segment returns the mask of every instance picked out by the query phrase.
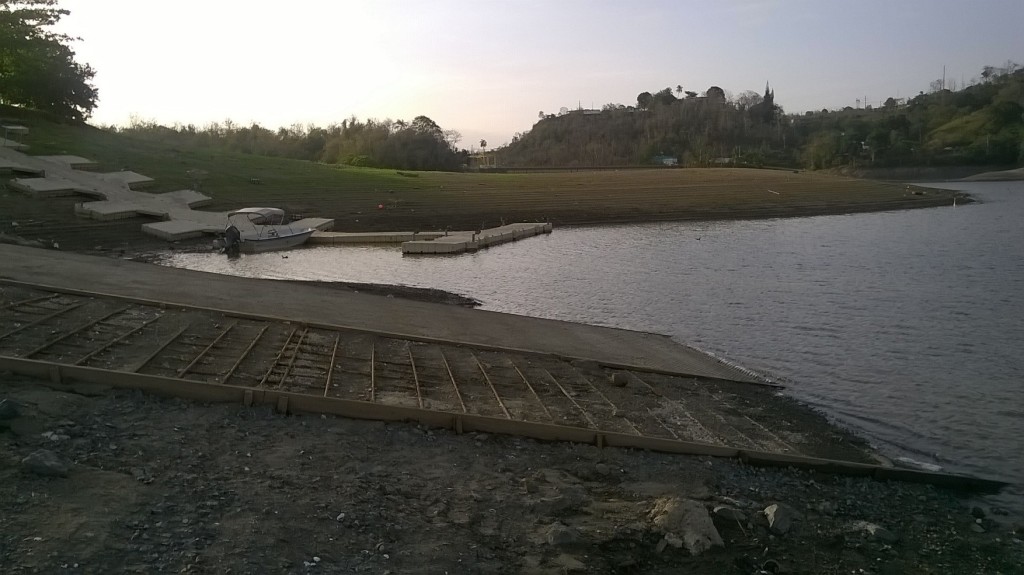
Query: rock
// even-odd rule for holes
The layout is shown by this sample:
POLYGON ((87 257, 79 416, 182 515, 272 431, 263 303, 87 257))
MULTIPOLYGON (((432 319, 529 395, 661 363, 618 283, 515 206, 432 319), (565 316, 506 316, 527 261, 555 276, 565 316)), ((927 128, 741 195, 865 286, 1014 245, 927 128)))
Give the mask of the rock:
POLYGON ((629 378, 628 374, 624 372, 616 372, 611 375, 610 380, 611 385, 617 387, 624 387, 628 384, 629 378))
POLYGON ((6 420, 15 418, 20 415, 20 406, 12 400, 4 399, 0 401, 0 420, 6 420))
POLYGON ((670 497, 657 499, 649 516, 662 533, 666 534, 666 542, 671 543, 667 534, 672 534, 682 542, 691 555, 698 555, 714 546, 725 546, 710 517, 703 505, 695 501, 670 497))
POLYGON ((26 469, 38 475, 45 476, 53 476, 66 477, 69 471, 68 466, 55 454, 48 450, 38 450, 21 460, 26 469))
POLYGON ((971 516, 977 519, 982 519, 986 517, 985 511, 981 507, 975 506, 971 510, 971 516))
POLYGON ((898 536, 892 532, 876 524, 865 521, 857 521, 852 523, 848 531, 861 533, 867 536, 871 539, 886 543, 893 543, 898 540, 898 536))
POLYGON ((777 504, 768 505, 763 511, 764 515, 767 520, 769 529, 774 535, 783 535, 790 531, 794 522, 804 519, 801 513, 786 504, 777 504))
POLYGON ((575 545, 580 542, 580 535, 578 531, 561 523, 554 523, 547 528, 544 532, 544 539, 550 545, 558 547, 575 545))
POLYGON ((745 522, 747 518, 745 513, 743 511, 727 506, 720 506, 714 506, 712 513, 715 518, 730 522, 745 522))
POLYGON ((608 465, 604 463, 598 463, 595 467, 595 471, 600 475, 608 475, 611 471, 608 465))
POLYGON ((718 496, 714 498, 726 505, 734 508, 741 509, 749 507, 750 503, 746 501, 737 499, 731 497, 725 496, 718 496))
POLYGON ((971 531, 977 533, 985 533, 986 531, 983 526, 975 523, 971 525, 971 531))
POLYGON ((567 573, 576 572, 583 572, 587 571, 586 565, 576 557, 568 554, 562 554, 553 560, 555 564, 562 568, 562 571, 567 573))
POLYGON ((816 508, 819 513, 823 515, 829 516, 833 516, 835 513, 835 508, 834 504, 828 501, 822 501, 817 504, 816 508))

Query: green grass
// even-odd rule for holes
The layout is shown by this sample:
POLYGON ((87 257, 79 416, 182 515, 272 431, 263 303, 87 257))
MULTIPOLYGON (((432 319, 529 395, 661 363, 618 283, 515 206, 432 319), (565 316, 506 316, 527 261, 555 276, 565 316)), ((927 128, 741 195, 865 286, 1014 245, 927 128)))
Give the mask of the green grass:
POLYGON ((927 147, 940 150, 948 147, 967 146, 979 138, 991 132, 991 124, 987 108, 953 120, 930 132, 927 147))
MULTIPOLYGON (((55 124, 35 113, 0 107, 0 116, 18 120, 31 128, 26 140, 31 154, 74 154, 98 161, 101 171, 132 170, 157 179, 148 191, 163 192, 190 187, 189 170, 206 171, 200 190, 215 199, 207 209, 220 210, 256 205, 279 206, 295 214, 335 218, 337 230, 352 231, 468 229, 516 221, 550 221, 558 225, 587 223, 792 216, 919 207, 951 202, 949 195, 933 191, 924 196, 910 194, 904 186, 811 173, 742 169, 670 169, 514 174, 415 172, 348 167, 200 149, 185 149, 80 125, 55 124)), ((22 235, 53 238, 87 228, 86 242, 110 243, 101 231, 105 225, 119 235, 138 227, 138 221, 106 223, 84 221, 70 214, 73 199, 44 203, 6 192, 0 200, 0 215, 39 223, 38 230, 26 225, 18 229, 22 235)))

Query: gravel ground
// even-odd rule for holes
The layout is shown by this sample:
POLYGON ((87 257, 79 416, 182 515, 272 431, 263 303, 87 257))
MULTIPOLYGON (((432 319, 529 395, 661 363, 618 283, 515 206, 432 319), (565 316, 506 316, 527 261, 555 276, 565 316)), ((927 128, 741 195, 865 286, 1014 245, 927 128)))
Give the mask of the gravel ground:
POLYGON ((19 376, 0 373, 0 571, 6 573, 682 573, 1024 573, 1021 519, 954 493, 929 486, 820 475, 785 469, 757 469, 730 460, 678 456, 523 439, 318 416, 286 416, 238 405, 206 405, 93 386, 56 387, 19 376))

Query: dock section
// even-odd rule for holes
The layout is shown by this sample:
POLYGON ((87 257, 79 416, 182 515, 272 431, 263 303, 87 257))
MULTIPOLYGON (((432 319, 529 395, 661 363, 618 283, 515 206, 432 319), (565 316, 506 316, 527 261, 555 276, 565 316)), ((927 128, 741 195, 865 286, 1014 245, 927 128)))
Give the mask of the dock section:
POLYGON ((432 239, 419 239, 402 242, 402 250, 404 254, 446 255, 475 251, 482 248, 488 247, 542 234, 551 233, 553 226, 549 223, 515 223, 477 231, 468 231, 454 232, 432 239))
POLYGON ((383 243, 398 244, 410 241, 432 239, 444 236, 445 232, 405 232, 401 231, 369 232, 331 232, 318 231, 311 236, 307 243, 313 245, 358 244, 374 244, 383 243))
MULTIPOLYGON (((9 185, 12 189, 40 198, 79 195, 87 196, 96 200, 75 204, 75 213, 79 216, 103 221, 145 216, 156 218, 161 221, 142 224, 142 232, 170 241, 183 240, 222 232, 226 224, 227 212, 207 212, 194 209, 211 203, 213 199, 196 191, 186 189, 157 194, 140 192, 135 189, 153 182, 152 178, 130 171, 103 173, 83 171, 95 169, 97 165, 88 159, 77 156, 29 156, 8 148, 0 148, 0 171, 6 171, 25 176, 10 180, 9 185)), ((307 218, 291 223, 298 229, 331 230, 335 220, 327 218, 307 218)))

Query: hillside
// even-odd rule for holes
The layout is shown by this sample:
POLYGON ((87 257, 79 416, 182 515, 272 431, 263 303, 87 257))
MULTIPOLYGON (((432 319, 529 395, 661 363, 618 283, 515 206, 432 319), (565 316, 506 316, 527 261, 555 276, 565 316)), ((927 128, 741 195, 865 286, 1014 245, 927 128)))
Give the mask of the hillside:
POLYGON ((654 94, 640 93, 634 106, 607 104, 600 110, 568 110, 543 116, 526 134, 518 134, 510 144, 495 151, 500 166, 567 167, 642 165, 669 159, 686 166, 741 165, 772 165, 807 168, 933 166, 964 165, 1009 167, 1024 164, 1024 72, 1011 63, 1004 69, 987 67, 980 82, 957 91, 941 89, 906 100, 888 98, 882 106, 787 115, 769 87, 762 96, 750 91, 728 100, 720 88, 710 87, 703 97, 693 92, 679 99, 668 88, 654 94))
MULTIPOLYGON (((667 169, 500 174, 437 172, 410 172, 341 166, 228 152, 207 148, 181 148, 90 127, 53 123, 38 115, 9 107, 0 114, 28 125, 31 154, 75 154, 96 160, 101 171, 129 169, 157 179, 149 191, 164 192, 196 185, 215 200, 208 210, 224 210, 247 205, 278 206, 296 214, 336 218, 336 229, 352 231, 474 229, 515 221, 550 221, 557 225, 674 220, 778 217, 951 205, 953 192, 911 190, 903 186, 811 173, 745 169, 667 169)), ((0 231, 30 239, 56 241, 65 249, 138 249, 162 244, 138 231, 143 217, 102 223, 73 216, 74 197, 40 200, 5 190, 0 195, 0 231)))

